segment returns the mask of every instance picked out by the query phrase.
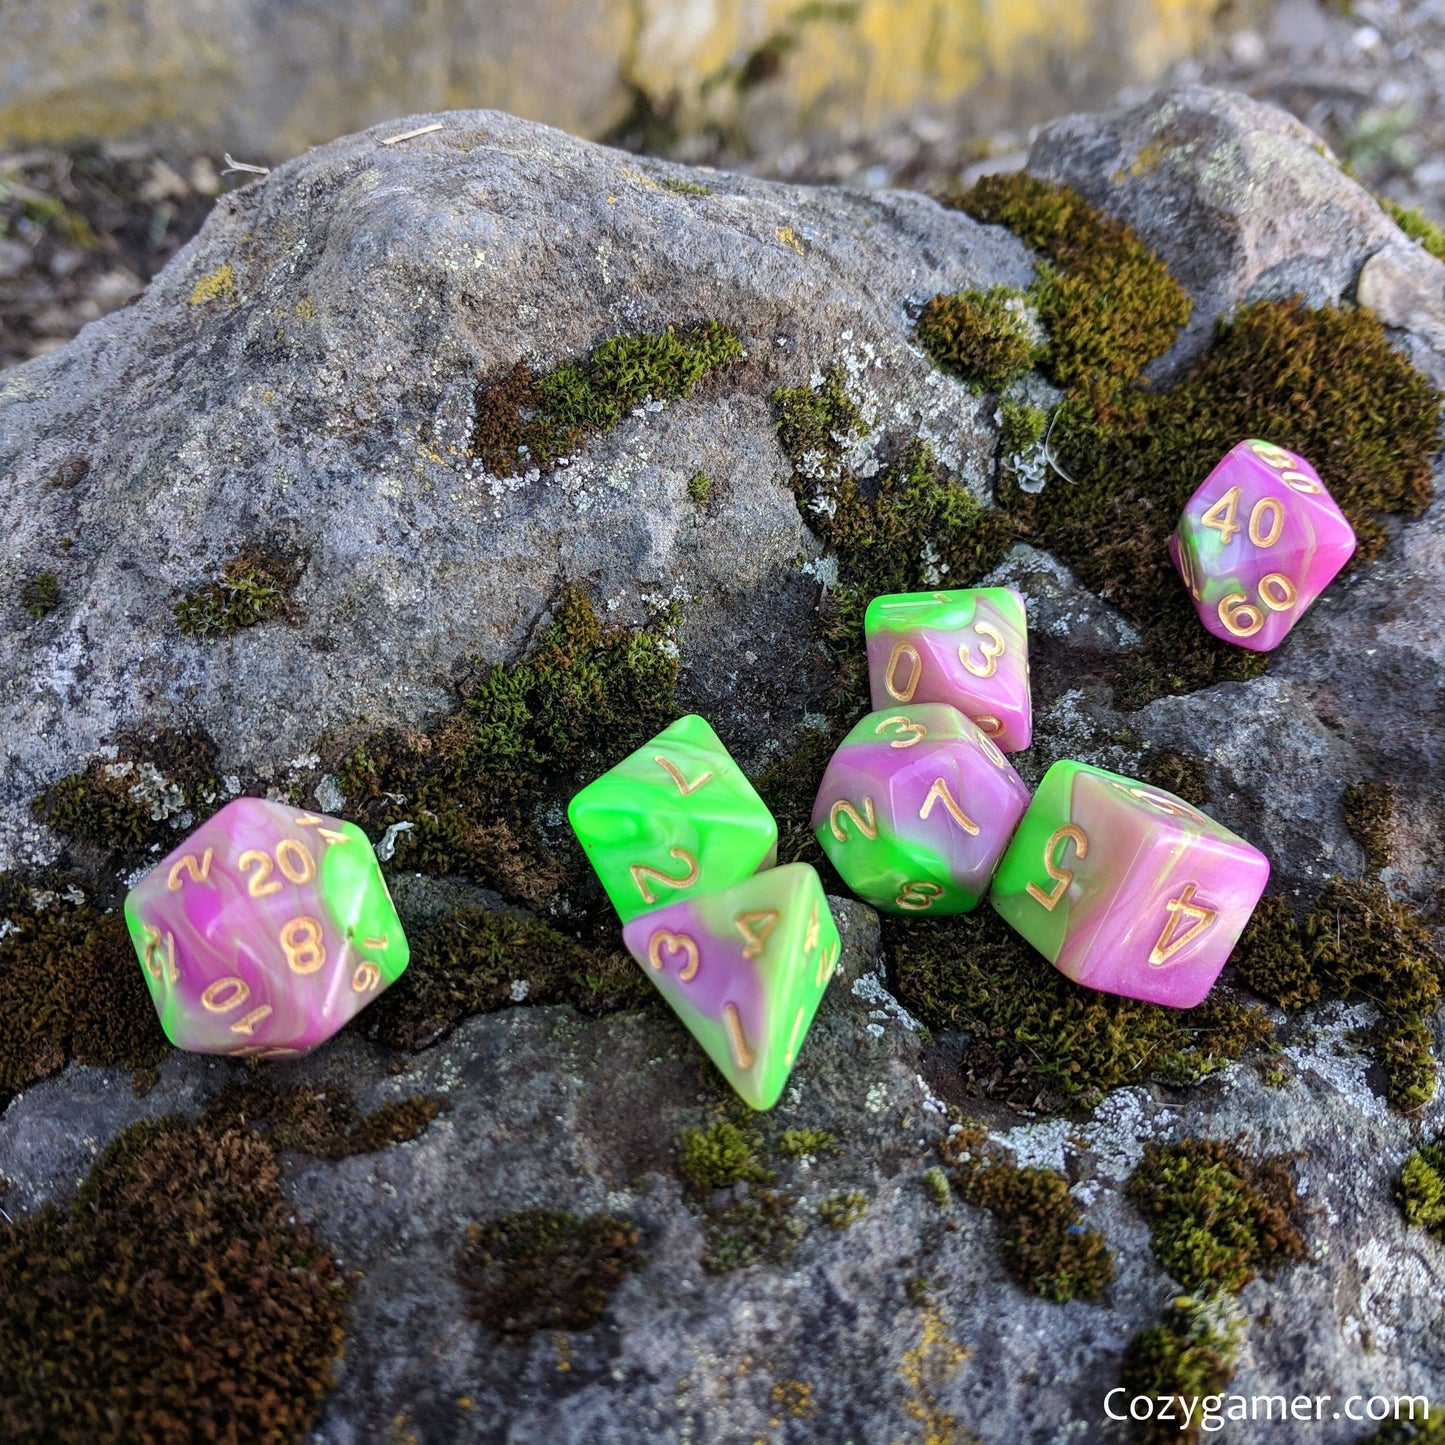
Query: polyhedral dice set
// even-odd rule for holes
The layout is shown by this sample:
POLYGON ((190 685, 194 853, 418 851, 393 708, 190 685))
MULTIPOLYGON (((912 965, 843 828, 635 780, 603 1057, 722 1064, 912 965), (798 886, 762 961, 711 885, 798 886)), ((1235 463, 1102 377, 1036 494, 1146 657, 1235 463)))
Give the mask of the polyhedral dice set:
MULTIPOLYGON (((811 819, 818 842, 848 887, 878 909, 903 915, 950 915, 974 910, 983 899, 1068 978, 1091 988, 1175 1007, 1192 1007, 1207 995, 1266 886, 1270 866, 1261 852, 1177 796, 1076 760, 1055 762, 1033 795, 1004 755, 1030 746, 1031 713, 1026 614, 1018 592, 1002 587, 877 596, 866 609, 865 632, 872 704, 826 765, 811 819)), ((840 954, 841 943, 817 871, 803 862, 776 868, 777 823, 705 719, 685 716, 580 791, 569 803, 568 818, 622 920, 624 944, 739 1095, 757 1110, 779 1099, 840 954)), ((225 806, 139 882, 126 899, 125 916, 166 1034, 179 1048, 260 1058, 304 1054, 330 1036, 405 970, 409 949, 369 841, 356 825, 265 800, 240 798, 225 806)), ((1257 651, 1274 648, 1354 553, 1355 534, 1310 464, 1268 441, 1246 440, 1228 452, 1187 503, 1168 550, 1204 625, 1218 637, 1257 651)))

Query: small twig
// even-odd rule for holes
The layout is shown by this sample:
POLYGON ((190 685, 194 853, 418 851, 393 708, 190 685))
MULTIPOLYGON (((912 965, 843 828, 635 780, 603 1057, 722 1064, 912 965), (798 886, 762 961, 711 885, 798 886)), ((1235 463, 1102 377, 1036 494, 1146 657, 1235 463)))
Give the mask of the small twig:
POLYGON ((14 1221, 3 1208, 0 1208, 0 1217, 3 1217, 6 1223, 12 1226, 14 1225, 14 1221))
POLYGON ((221 172, 222 177, 233 173, 247 173, 265 176, 270 174, 270 168, 237 161, 228 153, 223 156, 226 166, 221 172))
POLYGON ((1043 443, 1043 453, 1046 464, 1071 485, 1077 485, 1076 481, 1059 464, 1050 448, 1049 443, 1053 429, 1063 405, 1061 402, 1053 409, 1043 443))
POLYGON ((392 145, 402 142, 443 129, 443 124, 438 122, 398 135, 383 139, 380 144, 387 145, 392 145))

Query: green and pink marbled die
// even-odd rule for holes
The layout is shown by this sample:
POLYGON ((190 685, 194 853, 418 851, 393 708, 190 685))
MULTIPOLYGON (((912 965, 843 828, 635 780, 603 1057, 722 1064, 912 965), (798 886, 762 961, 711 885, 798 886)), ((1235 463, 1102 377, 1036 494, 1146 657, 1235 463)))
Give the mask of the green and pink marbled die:
POLYGON ((868 714, 849 732, 827 765, 810 821, 821 846, 851 889, 877 908, 896 913, 947 914, 972 910, 986 893, 993 871, 1030 799, 1027 787, 993 741, 955 707, 935 703, 890 707, 868 714))
POLYGON ((329 1038, 403 972, 409 959, 407 942, 367 836, 354 824, 248 796, 226 804, 135 885, 125 900, 124 915, 164 1030, 174 1046, 195 1052, 267 1057, 305 1054, 329 1038))
POLYGON ((626 947, 740 1097, 756 1110, 770 1109, 781 1095, 840 954, 841 941, 817 872, 805 863, 766 869, 730 886, 661 906, 631 919, 622 929, 626 947))
POLYGON ((1309 462, 1264 440, 1253 439, 1239 443, 1219 462, 1186 504, 1176 532, 1169 537, 1169 552, 1205 627, 1217 637, 1254 651, 1268 651, 1279 645, 1292 627, 1351 557, 1357 544, 1353 529, 1309 462))
POLYGON ((1010 587, 875 596, 865 612, 865 630, 872 705, 876 710, 894 705, 937 703, 953 706, 972 721, 1006 753, 1026 749, 1031 742, 1031 702, 1025 604, 1020 594, 1010 587))
POLYGON ((1048 770, 996 871, 989 901, 997 912, 1066 976, 1087 987, 1174 1007, 1194 1007, 1208 994, 1263 891, 1271 868, 1263 853, 1173 794, 1081 762, 1059 761, 1048 770))

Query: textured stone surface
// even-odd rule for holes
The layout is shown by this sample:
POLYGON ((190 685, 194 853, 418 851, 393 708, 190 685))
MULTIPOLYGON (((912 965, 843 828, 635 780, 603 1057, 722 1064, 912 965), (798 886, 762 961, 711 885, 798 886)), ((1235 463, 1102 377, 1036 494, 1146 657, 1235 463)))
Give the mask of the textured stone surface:
POLYGON ((13 682, 1 707, 0 869, 36 852, 25 799, 128 729, 184 718, 205 724, 221 747, 221 768, 279 770, 333 727, 416 723, 446 705, 451 670, 466 658, 516 655, 565 583, 584 586, 607 622, 639 622, 657 602, 686 597, 684 692, 744 724, 723 737, 751 757, 800 713, 814 661, 797 640, 809 631, 817 585, 797 563, 819 554, 794 504, 767 397, 843 357, 894 422, 918 428, 977 490, 990 483, 994 438, 985 401, 935 372, 909 340, 908 302, 966 284, 1027 283, 1033 265, 1016 240, 913 194, 870 196, 708 176, 705 196, 662 190, 667 170, 499 114, 448 114, 440 132, 391 148, 380 141, 414 127, 410 120, 316 150, 220 203, 205 229, 135 305, 91 327, 74 346, 8 373, 0 385, 0 487, 18 526, 0 570, 0 595, 10 599, 32 571, 55 570, 64 601, 33 626, 12 604, 0 643, 0 671, 13 682), (713 318, 737 330, 749 355, 681 402, 631 419, 551 475, 498 481, 464 456, 477 383, 523 358, 543 368, 585 353, 605 338, 713 318), (170 607, 246 545, 270 542, 305 560, 295 597, 299 625, 253 628, 226 639, 180 637, 170 607), (77 486, 51 485, 61 463, 79 454, 90 466, 77 486), (708 509, 701 515, 685 484, 699 470, 714 479, 708 509))
MULTIPOLYGON (((309 1059, 268 1072, 278 1080, 351 1087, 367 1107, 418 1091, 445 1092, 453 1106, 416 1141, 334 1163, 286 1154, 285 1187, 302 1217, 319 1223, 346 1268, 360 1270, 345 1360, 311 1438, 334 1445, 385 1440, 395 1425, 429 1441, 783 1440, 914 1440, 921 1391, 909 1380, 906 1355, 921 1343, 924 1315, 907 1298, 908 1279, 929 1280, 947 1334, 970 1353, 929 1383, 933 1406, 992 1442, 1108 1439, 1102 1405, 1123 1346, 1177 1291, 1150 1256, 1146 1226, 1120 1192, 1146 1141, 1202 1132, 1277 1152, 1299 1150, 1311 1261, 1274 1281, 1254 1281, 1239 1302, 1255 1324, 1231 1389, 1243 1394, 1432 1392, 1445 1374, 1445 1344, 1436 1327, 1445 1251, 1402 1224, 1388 1182, 1412 1142, 1412 1125, 1386 1110, 1343 1042, 1363 1011, 1330 1008, 1286 1045, 1286 1084, 1270 1088, 1248 1067, 1179 1101, 1145 1088, 1115 1091, 1084 1121, 996 1118, 992 1134, 1019 1162, 1066 1170, 1089 1226, 1103 1230, 1120 1259, 1106 1303, 1055 1305, 1020 1291, 1003 1270, 992 1216, 957 1202, 941 1212, 921 1182, 946 1129, 930 1052, 898 1014, 876 1004, 887 984, 873 971, 877 923, 862 905, 834 904, 845 942, 843 959, 776 1116, 778 1126, 829 1129, 848 1144, 844 1155, 783 1166, 779 1181, 810 1228, 790 1261, 713 1278, 699 1268, 703 1229, 675 1177, 674 1137, 725 1090, 664 1006, 588 1024, 564 1008, 517 1008, 470 1021, 399 1075, 353 1031, 309 1059), (526 1344, 498 1343, 470 1317, 451 1265, 468 1223, 529 1206, 624 1214, 639 1225, 647 1266, 618 1290, 603 1325, 578 1335, 540 1334, 526 1344), (840 1234, 815 1223, 820 1200, 856 1188, 868 1197, 867 1217, 840 1234), (811 1385, 812 1415, 780 1414, 772 1389, 785 1380, 811 1385)), ((135 1100, 124 1074, 75 1066, 16 1099, 0 1123, 0 1174, 16 1181, 4 1203, 14 1217, 71 1191, 103 1144, 130 1121, 193 1112, 242 1066, 178 1053, 146 1099, 135 1100)), ((1359 1438, 1358 1427, 1327 1419, 1309 1438, 1338 1443, 1359 1438)), ((1282 1438, 1263 1425, 1229 1439, 1282 1438)))
MULTIPOLYGON (((447 704, 453 669, 470 655, 517 656, 566 581, 582 584, 608 619, 640 621, 654 596, 690 595, 679 635, 685 687, 751 769, 771 755, 824 687, 811 639, 823 558, 795 508, 767 397, 840 362, 874 429, 852 460, 875 473, 889 436, 923 433, 968 487, 987 493, 995 454, 992 405, 932 371, 910 341, 910 305, 947 286, 1028 282, 1032 262, 1016 241, 915 196, 809 192, 700 173, 707 196, 658 190, 664 169, 494 114, 439 116, 444 132, 383 148, 409 121, 315 151, 233 198, 139 302, 0 380, 0 491, 12 529, 1 571, 1 866, 51 857, 59 844, 30 818, 30 796, 136 726, 204 724, 230 767, 282 783, 324 729, 426 720, 447 704), (503 486, 460 457, 476 382, 523 358, 547 367, 608 337, 710 316, 736 327, 749 356, 668 408, 632 417, 555 473, 503 486), (170 605, 249 541, 273 534, 304 557, 294 623, 277 620, 221 640, 180 637, 170 605), (36 622, 13 605, 17 580, 45 568, 61 575, 61 608, 36 622), (701 513, 685 485, 701 469, 715 493, 701 513), (91 462, 78 483, 50 484, 73 455, 91 462)), ((725 1092, 663 1005, 592 1021, 560 1008, 519 1007, 471 1020, 413 1058, 384 1054, 354 1028, 274 1078, 349 1084, 363 1104, 430 1089, 453 1104, 416 1142, 338 1162, 286 1156, 290 1197, 360 1275, 341 1382, 316 1421, 318 1441, 547 1441, 915 1440, 931 1408, 993 1443, 1109 1439, 1101 1415, 1125 1342, 1177 1292, 1153 1261, 1143 1220, 1121 1189, 1147 1138, 1243 1135, 1252 1149, 1298 1152, 1311 1260, 1246 1288, 1238 1393, 1439 1393, 1445 1374, 1439 1318, 1445 1251, 1401 1222, 1389 1183, 1412 1143, 1445 1125, 1445 1102, 1410 1120, 1390 1111, 1358 1040, 1371 1006, 1323 1005, 1282 1026, 1283 1052, 1186 1091, 1128 1087, 1076 1118, 1028 1118, 962 1092, 959 1037, 921 1038, 877 971, 876 919, 855 904, 839 911, 847 947, 775 1124, 834 1130, 844 1152, 780 1168, 780 1183, 810 1220, 824 1196, 862 1190, 868 1215, 838 1234, 814 1224, 790 1261, 712 1278, 700 1269, 704 1227, 681 1193, 673 1145, 725 1092), (468 1316, 450 1264, 468 1223, 537 1204, 619 1212, 637 1220, 647 1260, 592 1331, 498 1345, 468 1316), (1103 1303, 1055 1305, 1023 1292, 1004 1272, 994 1219, 958 1201, 941 1213, 920 1182, 944 1129, 943 1097, 981 1114, 1020 1162, 1062 1167, 1119 1261, 1103 1303), (929 1320, 906 1292, 913 1277, 930 1280, 943 1330, 971 1352, 920 1391, 908 1365, 929 1320), (790 1380, 812 1385, 810 1417, 786 1410, 790 1380)), ((1211 815, 1265 849, 1288 887, 1364 866, 1339 810, 1345 784, 1386 777, 1401 793, 1391 891, 1422 903, 1434 898, 1445 838, 1445 509, 1439 501, 1329 588, 1258 678, 1115 713, 1106 677, 1131 630, 1049 556, 1019 546, 988 581, 1020 587, 1030 605, 1036 740, 1013 760, 1030 785, 1061 755, 1136 774, 1163 747, 1203 759, 1211 815)), ((1041 139, 1036 158, 1169 250, 1207 319, 1243 296, 1303 276, 1316 300, 1348 292, 1368 254, 1400 236, 1294 123, 1237 99, 1187 91, 1133 117, 1077 120, 1041 139), (1182 141, 1151 170, 1116 181, 1147 143, 1141 115, 1167 112, 1182 141), (1175 243, 1198 216, 1196 252, 1175 243)), ((132 1119, 198 1108, 242 1066, 177 1054, 141 1101, 124 1072, 72 1067, 12 1100, 0 1121, 4 1208, 14 1217, 70 1192, 100 1148, 132 1119)), ((409 920, 495 900, 465 883, 396 878, 396 901, 409 920)), ((1307 1438, 1344 1445, 1363 1430, 1328 1417, 1307 1438)), ((1290 1438, 1264 1426, 1224 1436, 1249 1442, 1290 1438)))
POLYGON ((1153 372, 1166 375, 1204 348, 1217 318, 1242 301, 1299 295, 1318 306, 1351 294, 1365 259, 1400 233, 1364 188, 1344 175, 1329 148, 1308 128, 1278 108, 1233 92, 1194 87, 1164 92, 1129 110, 1070 117, 1045 127, 1029 155, 1030 172, 1077 188, 1090 202, 1130 225, 1156 250, 1195 299, 1191 322, 1153 372))

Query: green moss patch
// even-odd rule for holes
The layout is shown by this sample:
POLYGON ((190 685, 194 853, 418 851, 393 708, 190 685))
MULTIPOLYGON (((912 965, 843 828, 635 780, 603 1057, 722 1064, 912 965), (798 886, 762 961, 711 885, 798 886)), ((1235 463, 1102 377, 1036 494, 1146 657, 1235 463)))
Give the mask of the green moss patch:
POLYGON ((1102 1234, 1083 1225, 1082 1213, 1065 1176, 1058 1171, 1031 1166, 1020 1168, 989 1143, 982 1129, 966 1128, 952 1132, 940 1148, 944 1158, 954 1169, 951 1181, 963 1199, 993 1213, 1002 1239, 1004 1262, 1010 1273, 1027 1291, 1057 1302, 1098 1299, 1113 1277, 1113 1257, 1102 1234))
POLYGON ((363 1115, 357 1110, 348 1090, 335 1085, 320 1089, 299 1085, 278 1085, 257 1077, 223 1086, 202 1112, 202 1124, 217 1131, 246 1125, 263 1128, 268 1142, 273 1150, 296 1149, 319 1158, 335 1159, 374 1151, 390 1144, 405 1142, 418 1137, 448 1104, 442 1097, 420 1096, 390 1101, 363 1115))
POLYGON ((1126 1399, 1143 1396, 1180 1401, 1170 1412, 1172 1419, 1136 1422, 1134 1438, 1144 1445, 1168 1445, 1208 1438, 1201 1426, 1199 1400, 1222 1393, 1233 1375, 1238 1353, 1238 1330, 1219 1318, 1219 1312, 1209 1302, 1185 1296, 1173 1301, 1158 1324, 1144 1328, 1133 1337, 1124 1354, 1120 1382, 1126 1390, 1126 1399), (1185 1418, 1184 1404, 1193 1410, 1186 1427, 1180 1427, 1185 1418))
POLYGON ((1394 900, 1376 879, 1351 882, 1335 877, 1301 917, 1280 898, 1267 898, 1260 903, 1233 954, 1235 977, 1252 990, 1286 1008, 1297 1009, 1325 997, 1368 1000, 1380 1007, 1382 1018, 1364 1041, 1385 1073, 1386 1096, 1396 1108, 1411 1110, 1433 1097, 1437 1071, 1427 1022, 1438 1007, 1445 978, 1445 959, 1435 947, 1429 925, 1415 909, 1394 900))
POLYGON ((1433 386, 1392 347, 1376 317, 1352 308, 1308 309, 1296 300, 1247 305, 1217 327, 1211 346, 1188 374, 1169 387, 1150 389, 1139 383, 1144 366, 1169 348, 1190 313, 1187 294, 1129 229, 1102 216, 1067 188, 1020 174, 986 178, 954 203, 982 221, 1005 224, 1046 258, 1031 294, 1050 341, 1039 367, 1067 392, 1051 443, 1074 484, 1055 484, 1034 496, 1005 485, 1000 500, 1011 512, 1022 535, 1067 561, 1087 587, 1118 606, 1145 633, 1140 647, 1122 659, 1114 680, 1117 704, 1131 710, 1159 696, 1259 674, 1268 658, 1223 642, 1203 629, 1164 547, 1186 500, 1227 450, 1244 437, 1262 437, 1302 454, 1314 464, 1360 537, 1360 558, 1375 555, 1385 540, 1379 513, 1419 514, 1431 497, 1430 460, 1437 448, 1441 404, 1433 386))
POLYGON ((1424 249, 1437 258, 1445 261, 1445 228, 1425 215, 1419 207, 1407 207, 1389 197, 1377 196, 1377 200, 1408 238, 1420 243, 1424 249))
POLYGON ((110 1439, 290 1441, 303 1437, 327 1388, 344 1339, 346 1288, 335 1261, 280 1194, 275 1155, 253 1132, 166 1121, 135 1124, 100 1155, 70 1209, 49 1205, 19 1225, 0 1224, 0 1436, 19 1445, 84 1445, 110 1439))
POLYGON ((1299 1200, 1286 1157, 1250 1158, 1235 1144, 1218 1140, 1190 1138, 1174 1143, 1149 1142, 1129 1184, 1129 1194, 1149 1222, 1154 1254, 1161 1267, 1190 1291, 1236 1293, 1258 1273, 1268 1274, 1305 1258, 1307 1253, 1299 1225, 1299 1200))
POLYGON ((427 736, 389 732, 375 735, 351 750, 336 770, 351 814, 376 837, 393 822, 411 822, 412 828, 396 837, 395 864, 433 873, 468 873, 516 900, 531 902, 557 892, 563 873, 540 840, 532 820, 542 784, 575 785, 616 762, 678 716, 673 696, 678 674, 678 652, 668 633, 677 613, 665 612, 644 631, 604 627, 584 594, 565 593, 527 658, 487 667, 462 688, 459 709, 427 736))
MULTIPOLYGON (((830 1227, 846 1228, 844 1203, 829 1208, 827 1219, 817 1211, 802 1212, 793 1188, 778 1186, 779 1171, 807 1166, 799 1163, 839 1151, 831 1132, 815 1129, 777 1129, 771 1117, 755 1115, 737 1100, 729 1099, 709 1123, 684 1130, 678 1140, 678 1172, 686 1187, 689 1207, 700 1219, 705 1243, 700 1262, 706 1272, 717 1275, 738 1269, 786 1262, 813 1222, 841 1221, 830 1227)), ((866 1211, 866 1199, 855 1191, 837 1200, 862 1200, 861 1210, 866 1211)))
POLYGON ((742 1181, 765 1183, 772 1181, 773 1173, 765 1167, 762 1156, 763 1140, 755 1131, 743 1128, 726 1119, 721 1119, 704 1128, 689 1128, 679 1137, 678 1172, 697 1194, 704 1195, 716 1189, 727 1188, 742 1181))
POLYGON ((116 855, 135 856, 156 844, 166 851, 180 839, 174 823, 187 814, 205 817, 221 799, 222 785, 216 774, 216 749, 204 733, 163 730, 147 736, 126 736, 118 742, 116 760, 93 759, 82 772, 65 777, 36 798, 33 811, 58 833, 116 855))
POLYGON ((178 629, 185 635, 204 637, 228 636, 242 630, 280 617, 295 620, 290 595, 300 574, 295 565, 263 551, 251 548, 223 565, 217 579, 188 593, 176 603, 173 610, 178 629))
POLYGON ((29 578, 21 584, 18 596, 21 607, 32 619, 41 620, 58 606, 60 598, 59 580, 53 572, 43 572, 29 578))
POLYGON ((1048 414, 1042 407, 1005 400, 999 410, 1000 452, 1006 458, 1017 457, 1030 451, 1044 439, 1048 422, 1048 414))
POLYGON ((616 427, 631 410, 651 400, 668 401, 688 396, 705 374, 743 356, 742 340, 728 327, 713 319, 689 330, 667 329, 661 333, 612 337, 598 346, 584 360, 565 363, 543 374, 522 363, 478 388, 472 450, 489 472, 502 477, 520 475, 535 467, 545 470, 581 449, 591 437, 616 427))
POLYGON ((971 289, 932 297, 924 306, 915 325, 915 337, 936 366, 981 390, 999 390, 1032 368, 1042 349, 1025 294, 1013 287, 996 286, 986 290, 971 289))
POLYGON ((549 1209, 525 1209, 470 1227, 456 1261, 456 1274, 468 1297, 473 1316, 500 1338, 526 1339, 539 1330, 587 1330, 600 1322, 613 1293, 629 1274, 642 1268, 644 1261, 637 1248, 641 1233, 628 1221, 602 1213, 585 1216, 549 1209))
POLYGON ((0 874, 0 919, 9 923, 0 940, 0 1100, 73 1061, 94 1065, 152 1066, 171 1051, 161 1029, 134 950, 120 914, 100 914, 86 904, 39 892, 31 881, 0 874))
POLYGON ((886 919, 883 928, 897 997, 929 1029, 965 1031, 969 1037, 960 1065, 971 1089, 1028 1107, 1092 1105, 1112 1088, 1157 1079, 1175 1083, 1196 1082, 1269 1039, 1272 1029, 1263 1012, 1218 995, 1192 1010, 1171 1009, 1079 988, 1050 965, 989 908, 970 915, 938 921, 886 919))
POLYGON ((568 938, 541 921, 514 910, 459 909, 413 933, 408 970, 365 1011, 360 1027, 383 1044, 414 1050, 432 1045, 464 1018, 526 1002, 530 1004, 570 1003, 589 1016, 652 1003, 657 995, 631 958, 623 952, 593 949, 568 938))
POLYGON ((843 1231, 866 1216, 868 1207, 867 1197, 860 1191, 853 1190, 831 1196, 821 1201, 818 1206, 818 1217, 823 1226, 836 1231, 843 1231))
POLYGON ((700 508, 705 506, 711 493, 712 485, 712 480, 706 472, 698 472, 691 477, 687 485, 688 494, 695 504, 700 508))
POLYGON ((1445 1242, 1445 1138, 1438 1138, 1421 1145, 1407 1156, 1395 1183, 1395 1196, 1408 1224, 1423 1228, 1445 1242))

